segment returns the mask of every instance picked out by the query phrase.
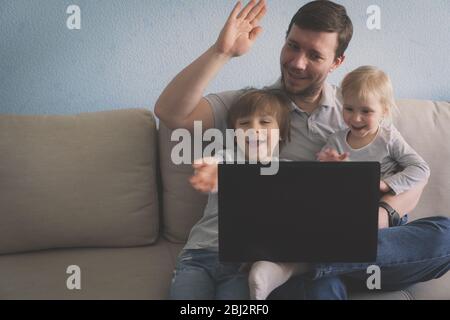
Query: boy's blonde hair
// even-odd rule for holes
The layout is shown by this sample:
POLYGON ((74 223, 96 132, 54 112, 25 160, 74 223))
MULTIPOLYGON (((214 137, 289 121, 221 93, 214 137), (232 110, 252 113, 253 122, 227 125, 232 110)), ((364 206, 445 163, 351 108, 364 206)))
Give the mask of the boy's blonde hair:
POLYGON ((366 100, 370 96, 377 97, 385 110, 385 119, 390 120, 391 121, 394 114, 398 112, 395 101, 392 84, 390 78, 386 73, 374 66, 362 66, 346 74, 341 84, 342 97, 350 96, 350 95, 362 100, 366 100))

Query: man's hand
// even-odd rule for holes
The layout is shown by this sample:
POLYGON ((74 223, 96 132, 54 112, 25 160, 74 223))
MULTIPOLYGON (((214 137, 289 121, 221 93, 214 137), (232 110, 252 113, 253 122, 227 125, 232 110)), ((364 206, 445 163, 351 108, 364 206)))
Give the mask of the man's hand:
POLYGON ((379 229, 388 228, 389 226, 389 218, 388 213, 385 208, 379 207, 378 216, 378 227, 379 229))
POLYGON ((262 32, 262 28, 258 25, 260 21, 266 13, 266 5, 265 0, 259 0, 258 4, 255 0, 251 0, 243 9, 240 1, 236 4, 218 38, 214 46, 218 53, 231 57, 235 57, 240 56, 248 52, 258 36, 262 32))
POLYGON ((193 131, 195 121, 201 121, 205 130, 214 126, 214 118, 212 109, 208 101, 202 98, 206 88, 226 63, 233 57, 243 55, 250 49, 262 29, 258 24, 266 12, 265 0, 261 0, 256 4, 256 0, 252 0, 241 10, 241 2, 237 3, 221 32, 216 42, 205 52, 193 62, 181 71, 166 87, 156 102, 154 111, 156 116, 170 129, 185 128, 193 131))
POLYGON ((349 154, 346 152, 342 154, 339 154, 336 150, 329 148, 325 148, 327 149, 320 151, 322 152, 317 153, 317 160, 321 161, 322 162, 332 162, 347 161, 349 158, 349 154))
POLYGON ((194 174, 189 180, 194 189, 198 191, 206 193, 213 192, 217 192, 218 186, 218 163, 216 159, 212 157, 207 157, 194 162, 193 166, 195 170, 194 174))

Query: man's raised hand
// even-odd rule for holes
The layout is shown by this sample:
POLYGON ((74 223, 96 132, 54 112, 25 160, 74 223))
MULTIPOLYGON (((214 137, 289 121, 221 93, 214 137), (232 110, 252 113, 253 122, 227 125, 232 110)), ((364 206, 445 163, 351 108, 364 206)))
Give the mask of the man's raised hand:
POLYGON ((214 46, 219 53, 232 57, 240 56, 248 52, 258 36, 262 32, 262 28, 258 25, 260 21, 266 13, 266 5, 265 0, 259 0, 257 3, 256 0, 252 0, 242 9, 241 1, 238 1, 231 13, 214 46))

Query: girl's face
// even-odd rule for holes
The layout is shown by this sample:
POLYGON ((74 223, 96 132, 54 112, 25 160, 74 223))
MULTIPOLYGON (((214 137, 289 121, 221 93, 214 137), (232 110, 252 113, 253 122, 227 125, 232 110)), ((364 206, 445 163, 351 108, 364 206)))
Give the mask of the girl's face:
POLYGON ((269 160, 272 158, 275 148, 278 144, 280 139, 279 136, 279 126, 275 115, 273 115, 258 113, 246 117, 238 118, 235 124, 235 128, 238 147, 244 152, 246 160, 260 160, 258 161, 269 160))
POLYGON ((350 96, 344 97, 343 114, 344 121, 350 129, 352 137, 358 139, 370 138, 376 135, 380 124, 386 114, 384 106, 381 103, 379 97, 370 96, 364 100, 350 96))

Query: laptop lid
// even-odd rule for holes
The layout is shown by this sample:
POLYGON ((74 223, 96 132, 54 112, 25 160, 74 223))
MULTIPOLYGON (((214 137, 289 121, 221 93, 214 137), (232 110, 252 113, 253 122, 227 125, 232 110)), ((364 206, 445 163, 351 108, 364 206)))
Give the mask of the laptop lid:
POLYGON ((262 260, 282 262, 375 262, 377 251, 379 186, 380 176, 380 166, 378 162, 281 162, 276 175, 261 175, 261 164, 219 164, 219 252, 220 260, 226 262, 248 262, 262 260))

